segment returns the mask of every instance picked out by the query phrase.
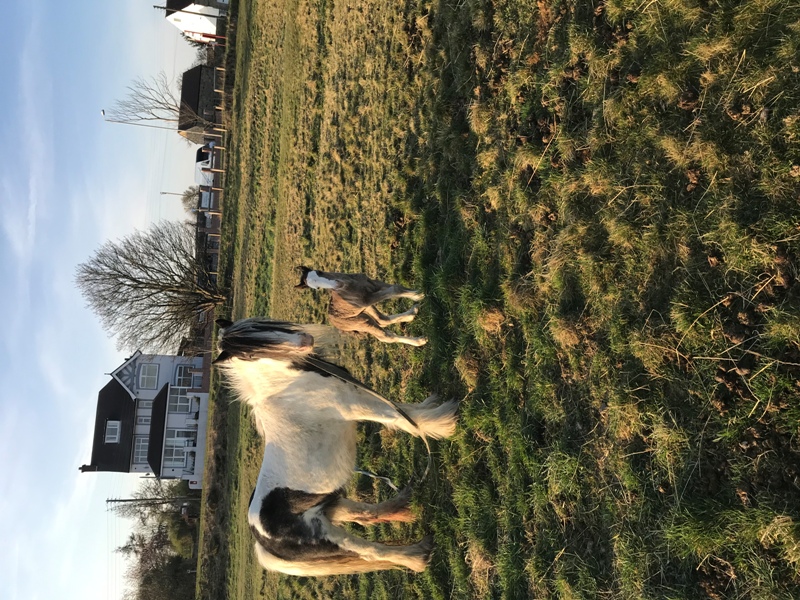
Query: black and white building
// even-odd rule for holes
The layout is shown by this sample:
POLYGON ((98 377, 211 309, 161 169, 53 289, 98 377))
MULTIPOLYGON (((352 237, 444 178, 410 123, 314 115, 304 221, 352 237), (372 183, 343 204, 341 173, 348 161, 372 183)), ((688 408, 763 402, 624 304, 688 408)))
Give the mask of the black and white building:
POLYGON ((111 373, 111 380, 99 391, 90 465, 81 466, 81 472, 109 472, 150 473, 160 478, 187 480, 190 488, 198 489, 202 487, 208 412, 208 377, 203 377, 203 359, 198 356, 147 355, 137 352, 111 373))

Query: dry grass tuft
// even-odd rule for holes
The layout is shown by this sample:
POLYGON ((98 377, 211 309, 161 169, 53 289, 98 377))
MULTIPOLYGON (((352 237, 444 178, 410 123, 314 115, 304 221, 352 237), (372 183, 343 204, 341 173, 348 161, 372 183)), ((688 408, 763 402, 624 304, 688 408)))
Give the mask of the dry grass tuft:
POLYGON ((731 38, 727 37, 715 38, 698 44, 688 52, 703 62, 709 62, 716 58, 725 58, 733 52, 735 48, 734 42, 731 38))
POLYGON ((468 115, 468 120, 472 131, 479 136, 485 136, 489 131, 492 120, 492 112, 491 108, 482 102, 475 101, 470 104, 468 115))
POLYGON ((519 279, 510 281, 503 282, 502 287, 507 308, 516 313, 523 313, 527 311, 535 311, 537 300, 536 288, 532 281, 528 278, 524 277, 519 279))
POLYGON ((484 332, 490 335, 497 335, 501 333, 503 323, 505 322, 506 318, 502 311, 496 308, 493 308, 482 311, 478 318, 478 324, 484 332))
POLYGON ((555 342, 564 349, 570 349, 579 345, 581 340, 580 334, 575 324, 571 320, 554 318, 550 323, 550 332, 555 342))
POLYGON ((465 351, 458 356, 454 361, 454 365, 467 389, 471 392, 477 385, 479 375, 480 365, 478 361, 469 351, 465 351))
POLYGON ((470 568, 470 580, 477 594, 477 597, 488 597, 491 589, 491 579, 493 578, 495 567, 488 554, 482 549, 475 542, 470 540, 467 544, 466 556, 465 559, 470 568))

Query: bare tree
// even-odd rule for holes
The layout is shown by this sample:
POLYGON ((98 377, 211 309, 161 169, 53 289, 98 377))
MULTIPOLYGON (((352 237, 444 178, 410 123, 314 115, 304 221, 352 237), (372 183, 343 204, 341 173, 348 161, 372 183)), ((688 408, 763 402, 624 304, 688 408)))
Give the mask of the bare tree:
POLYGON ((76 284, 109 333, 117 336, 117 344, 120 349, 151 351, 175 350, 190 331, 199 316, 225 301, 225 297, 217 286, 216 275, 210 272, 203 253, 196 253, 196 232, 182 223, 164 220, 145 231, 139 231, 116 242, 107 242, 86 262, 76 268, 76 284))
POLYGON ((126 123, 143 123, 155 121, 160 121, 174 124, 177 129, 179 123, 189 122, 192 126, 197 125, 205 127, 213 126, 214 123, 202 118, 190 107, 180 101, 180 95, 173 91, 172 84, 164 71, 160 71, 157 75, 150 78, 137 77, 126 89, 128 93, 123 99, 115 101, 111 108, 105 112, 106 118, 111 121, 126 123))
POLYGON ((180 99, 173 90, 165 72, 161 70, 157 75, 148 79, 138 77, 127 87, 128 93, 124 99, 116 101, 106 115, 112 120, 126 122, 157 121, 164 121, 177 123, 179 119, 181 106, 180 99))

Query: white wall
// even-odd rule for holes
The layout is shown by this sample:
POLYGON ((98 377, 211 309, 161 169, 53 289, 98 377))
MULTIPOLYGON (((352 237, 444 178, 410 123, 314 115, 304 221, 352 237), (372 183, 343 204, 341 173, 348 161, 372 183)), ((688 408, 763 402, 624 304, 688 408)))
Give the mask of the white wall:
POLYGON ((205 34, 209 34, 212 36, 216 33, 216 23, 217 19, 213 18, 219 14, 219 10, 215 8, 194 4, 192 4, 185 9, 186 12, 180 11, 167 16, 166 19, 179 29, 189 36, 200 41, 212 41, 213 37, 206 37, 205 34), (194 14, 189 13, 202 13, 202 15, 194 14))

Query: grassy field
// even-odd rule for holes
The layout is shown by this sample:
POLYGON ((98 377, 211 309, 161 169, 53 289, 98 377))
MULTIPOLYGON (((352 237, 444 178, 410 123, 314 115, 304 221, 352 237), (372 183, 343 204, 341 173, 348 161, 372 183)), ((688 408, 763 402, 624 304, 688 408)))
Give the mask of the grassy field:
MULTIPOLYGON (((390 398, 419 402, 430 392, 462 400, 460 428, 454 439, 435 444, 435 474, 414 493, 419 523, 359 531, 373 539, 409 541, 433 532, 437 546, 430 569, 422 575, 396 572, 314 580, 267 575, 255 563, 244 516, 262 451, 247 414, 218 391, 214 411, 215 454, 210 460, 198 588, 199 598, 425 598, 800 598, 800 282, 796 281, 800 244, 800 4, 781 0, 726 1, 682 0, 564 2, 553 0, 427 1, 239 0, 236 12, 224 225, 225 263, 234 318, 257 314, 322 323, 326 298, 294 289, 296 264, 340 271, 358 271, 423 289, 428 295, 410 331, 430 338, 424 349, 385 347, 360 338, 342 348, 340 362, 390 398)), ((404 484, 426 461, 422 445, 407 436, 369 426, 362 429, 360 464, 404 484)), ((351 494, 369 500, 388 498, 387 487, 362 478, 353 480, 351 494)))

